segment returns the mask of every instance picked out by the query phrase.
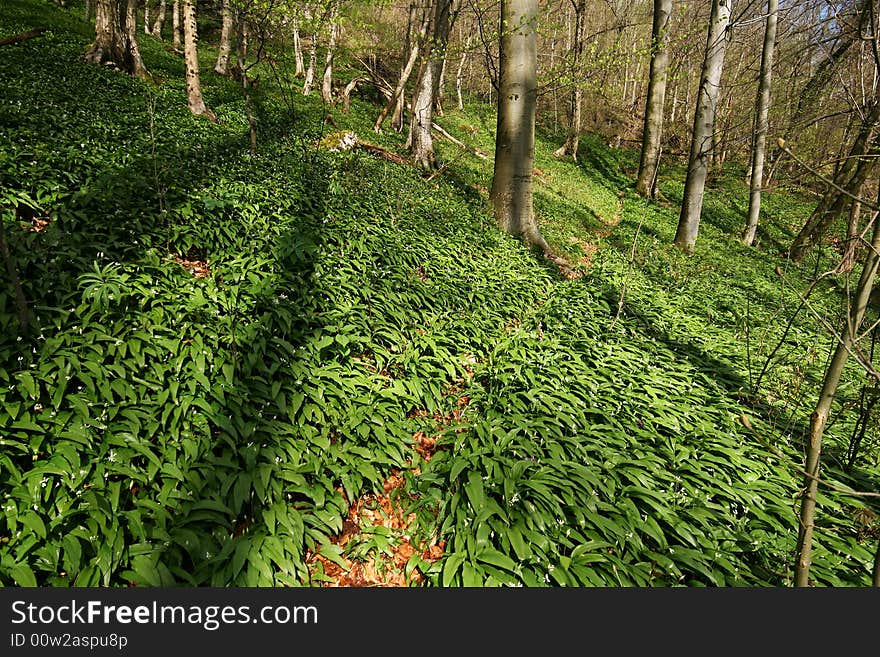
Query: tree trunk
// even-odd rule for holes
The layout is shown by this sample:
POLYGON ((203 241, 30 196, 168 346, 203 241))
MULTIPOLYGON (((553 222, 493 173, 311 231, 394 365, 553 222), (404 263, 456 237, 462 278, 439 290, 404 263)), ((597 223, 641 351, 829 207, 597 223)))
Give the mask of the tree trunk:
POLYGON ((175 50, 180 50, 181 44, 180 4, 180 0, 174 0, 172 7, 172 28, 173 32, 172 37, 172 45, 175 50))
POLYGON ((456 88, 457 104, 459 111, 463 110, 463 98, 462 94, 463 80, 463 72, 468 52, 465 50, 461 56, 457 70, 456 77, 456 88))
POLYGON ((838 189, 845 189, 856 195, 874 167, 875 159, 871 153, 878 123, 880 119, 880 99, 873 100, 873 106, 864 119, 847 157, 835 173, 833 180, 836 187, 830 186, 820 202, 789 248, 789 257, 796 262, 800 262, 811 249, 818 244, 822 236, 828 227, 841 213, 847 206, 850 199, 838 189))
POLYGON ((549 247, 538 229, 533 208, 532 185, 535 135, 535 114, 537 95, 537 26, 538 0, 501 0, 501 14, 498 107, 493 182, 490 195, 499 229, 524 239, 529 245, 549 252, 549 247))
POLYGON ((434 101, 437 93, 440 74, 447 47, 450 28, 450 18, 451 0, 434 0, 434 13, 432 21, 431 36, 423 55, 424 60, 415 96, 412 103, 412 112, 408 142, 415 164, 424 169, 432 169, 436 167, 431 130, 434 101))
POLYGON ((165 19, 166 18, 167 6, 166 0, 160 0, 160 4, 157 13, 152 29, 152 34, 155 38, 162 39, 162 31, 165 19))
POLYGON ((572 3, 575 16, 571 47, 571 60, 570 73, 572 86, 569 97, 569 105, 567 135, 564 144, 554 152, 554 156, 561 157, 570 154, 576 161, 581 129, 582 91, 580 84, 585 27, 586 0, 577 0, 572 3))
POLYGON ((86 22, 90 22, 94 9, 92 0, 85 0, 84 7, 84 13, 86 22))
MULTIPOLYGON (((392 125, 397 131, 402 128, 405 88, 419 55, 428 27, 427 16, 423 15, 420 19, 420 26, 417 38, 410 41, 411 30, 408 30, 407 38, 410 42, 406 50, 408 56, 401 70, 400 76, 391 97, 383 108, 373 125, 374 131, 379 132, 382 124, 389 113, 393 108, 392 125)), ((410 26, 412 23, 416 8, 416 5, 410 5, 410 26)))
POLYGON ((150 4, 149 0, 145 0, 144 5, 144 21, 143 28, 144 34, 150 35, 150 4))
POLYGON ((229 0, 223 0, 222 7, 222 25, 220 39, 218 49, 218 56, 215 65, 214 70, 217 74, 226 75, 229 73, 229 58, 231 50, 231 33, 233 25, 233 18, 229 0))
POLYGON ((444 116, 445 88, 445 82, 447 67, 447 60, 445 56, 440 66, 439 79, 436 86, 436 91, 434 99, 434 114, 437 116, 444 116))
POLYGON ((197 45, 198 38, 196 17, 195 0, 182 0, 182 13, 184 36, 184 53, 188 102, 189 108, 193 114, 208 117, 211 121, 216 120, 216 116, 206 105, 201 91, 197 45))
POLYGON ((293 23, 293 40, 294 46, 295 68, 294 77, 300 77, 305 75, 305 70, 300 33, 298 16, 294 14, 293 23))
POLYGON ((120 69, 132 75, 143 77, 149 75, 141 58, 136 38, 135 12, 137 0, 97 0, 95 7, 95 27, 96 37, 85 55, 85 62, 95 64, 112 63, 120 69))
POLYGON ((752 150, 749 209, 747 221, 742 238, 744 245, 751 246, 754 241, 759 220, 764 166, 768 128, 768 117, 771 100, 771 92, 772 70, 777 29, 778 0, 768 0, 766 24, 763 44, 759 84, 756 107, 755 129, 752 150))
POLYGON ((669 57, 668 45, 668 29, 672 8, 672 0, 654 0, 650 70, 643 130, 642 149, 636 185, 636 192, 647 198, 654 198, 654 194, 660 158, 661 141, 663 128, 669 57))
POLYGON ((313 33, 310 38, 309 61, 308 67, 305 74, 303 85, 302 94, 308 96, 311 92, 314 82, 317 54, 317 34, 313 33))
POLYGON ((861 217, 861 202, 853 199, 851 201, 844 252, 841 256, 841 260, 836 269, 836 273, 841 274, 847 274, 851 272, 855 265, 859 245, 859 241, 861 217))
POLYGON ((812 541, 815 523, 815 511, 823 434, 842 374, 868 305, 880 258, 880 220, 874 223, 871 248, 867 250, 865 261, 855 294, 854 302, 849 311, 847 326, 837 346, 827 369, 817 404, 810 417, 810 437, 806 460, 805 471, 810 474, 804 478, 804 490, 801 500, 799 530, 795 568, 795 587, 809 586, 809 570, 811 565, 812 541))
POLYGON ((324 69, 322 79, 321 96, 324 103, 328 105, 333 105, 332 75, 336 44, 339 27, 338 23, 339 9, 339 0, 334 0, 331 8, 329 20, 329 36, 324 69))
POLYGON ((675 245, 688 253, 692 252, 698 235, 703 196, 712 150, 716 107, 718 102, 721 78, 728 37, 732 0, 713 0, 707 42, 694 118, 691 147, 680 216, 674 241, 675 245))

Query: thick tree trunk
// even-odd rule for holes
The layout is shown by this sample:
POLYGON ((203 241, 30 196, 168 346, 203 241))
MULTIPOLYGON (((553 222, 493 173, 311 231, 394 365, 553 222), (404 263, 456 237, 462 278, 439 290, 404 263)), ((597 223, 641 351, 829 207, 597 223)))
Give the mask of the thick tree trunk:
POLYGON ((321 95, 323 102, 329 106, 334 104, 332 84, 333 65, 335 54, 336 44, 339 27, 338 21, 339 13, 339 0, 334 0, 330 10, 329 25, 329 36, 324 69, 322 78, 321 95))
POLYGON ((124 41, 129 59, 127 70, 133 75, 140 77, 146 77, 149 75, 140 53, 136 35, 136 23, 138 0, 127 0, 125 12, 124 33, 124 41))
POLYGON ((549 253, 549 247, 538 229, 533 208, 532 185, 535 136, 535 113, 537 97, 537 30, 538 0, 502 0, 500 40, 498 109, 493 181, 490 195, 499 229, 523 239, 529 244, 549 253))
POLYGON ((212 120, 216 120, 216 116, 206 105, 201 91, 197 44, 198 38, 196 17, 195 0, 182 0, 182 13, 184 36, 184 54, 186 75, 187 95, 189 108, 193 114, 207 117, 212 120))
POLYGON ((873 169, 876 160, 872 153, 878 122, 880 118, 880 99, 875 99, 871 110, 865 117, 846 159, 841 163, 834 176, 833 181, 836 187, 830 186, 822 199, 790 246, 788 255, 794 262, 800 262, 809 251, 818 244, 828 227, 843 211, 849 203, 849 197, 842 193, 839 188, 845 189, 856 195, 873 169))
POLYGON ((668 29, 672 8, 672 0, 654 0, 652 36, 652 49, 647 97, 643 129, 642 148, 636 184, 636 192, 647 198, 653 198, 655 189, 660 158, 661 141, 663 128, 669 57, 668 45, 668 29))
POLYGON ((569 155, 576 159, 579 146, 579 140, 581 129, 582 90, 580 84, 585 27, 586 0, 576 0, 573 5, 575 15, 574 32, 572 36, 571 59, 570 73, 572 81, 572 86, 569 97, 569 104, 567 136, 562 146, 553 153, 558 157, 569 155))
POLYGON ((698 234, 704 190, 712 151, 716 109, 719 97, 721 77, 727 44, 732 0, 713 0, 707 42, 694 118, 691 147, 680 216, 674 242, 676 246, 689 253, 693 250, 698 234))
POLYGON ((795 587, 809 586, 809 575, 812 553, 812 540, 815 524, 815 515, 821 452, 824 431, 841 377, 868 305, 874 281, 880 262, 880 220, 874 224, 871 248, 867 250, 865 261, 849 314, 847 325, 827 369, 817 404, 810 418, 810 437, 806 459, 804 489, 801 500, 799 530, 795 568, 795 587))
POLYGON ((759 84, 756 107, 755 130, 753 139, 750 184, 750 195, 748 216, 742 239, 745 246, 751 246, 754 242, 760 215, 764 165, 766 149, 766 139, 768 131, 768 117, 771 100, 771 92, 772 70, 777 29, 778 0, 768 0, 766 24, 763 44, 759 84))
POLYGON ((229 58, 231 50, 231 35, 233 24, 233 20, 232 11, 230 7, 229 0, 223 0, 222 7, 222 23, 220 39, 218 47, 218 56, 213 70, 220 75, 227 75, 229 72, 229 58))
POLYGON ((434 12, 430 40, 425 49, 422 68, 415 96, 412 103, 412 112, 408 142, 415 164, 424 169, 432 169, 436 167, 431 131, 434 103, 438 90, 439 77, 445 57, 450 29, 450 18, 451 0, 434 0, 434 12))
POLYGON ((136 38, 135 10, 137 0, 98 0, 95 5, 95 27, 96 37, 85 55, 85 62, 95 64, 112 63, 120 69, 130 74, 142 77, 149 75, 141 58, 136 38))
POLYGON ((162 33, 167 11, 167 5, 166 0, 160 0, 160 4, 158 8, 156 17, 152 29, 152 34, 155 38, 162 39, 162 33))

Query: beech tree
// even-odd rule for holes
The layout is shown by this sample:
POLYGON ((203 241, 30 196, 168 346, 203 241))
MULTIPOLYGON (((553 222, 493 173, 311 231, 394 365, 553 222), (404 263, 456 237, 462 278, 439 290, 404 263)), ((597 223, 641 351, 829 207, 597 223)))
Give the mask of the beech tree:
POLYGON ((162 36, 162 31, 166 17, 167 9, 167 5, 166 0, 160 0, 155 19, 152 27, 151 34, 155 37, 161 40, 162 36))
POLYGON ((216 116, 206 105, 202 94, 199 67, 197 44, 198 39, 197 30, 195 0, 182 0, 184 39, 184 48, 187 94, 189 108, 193 114, 205 116, 211 120, 216 120, 216 116))
POLYGON ((777 28, 778 0, 768 0, 766 24, 762 52, 760 76, 756 106, 755 128, 753 138, 750 183, 750 196, 747 222, 743 234, 743 243, 750 247, 754 242, 760 214, 767 132, 768 132, 768 118, 771 96, 772 69, 777 28))
POLYGON ((582 63, 584 44, 586 0, 572 0, 575 17, 575 24, 573 34, 573 41, 570 54, 571 58, 570 68, 571 86, 569 97, 568 127, 566 140, 561 147, 553 153, 558 157, 569 155, 576 159, 581 129, 582 93, 581 85, 582 63))
POLYGON ((85 54, 85 61, 94 64, 112 63, 120 69, 132 75, 143 77, 147 76, 148 72, 141 57, 136 38, 136 20, 137 0, 96 0, 95 5, 95 39, 85 54))
POLYGON ((430 40, 426 46, 417 87, 413 100, 408 145, 417 166, 426 169, 436 168, 431 132, 433 120, 433 109, 437 94, 441 70, 445 55, 451 24, 451 0, 434 0, 433 15, 430 32, 430 40))
POLYGON ((181 0, 174 0, 172 7, 172 46, 177 50, 179 50, 181 46, 181 0))
POLYGON ((529 244, 549 253, 549 247, 538 229, 534 213, 532 187, 535 134, 535 115, 537 95, 537 28, 538 0, 501 0, 500 31, 499 86, 493 181, 490 196, 499 228, 523 239, 529 244))
POLYGON ((650 73, 643 127, 642 147, 639 167, 637 175, 636 192, 643 196, 653 199, 660 157, 661 141, 662 135, 669 60, 668 39, 669 22, 672 11, 672 0, 654 0, 652 31, 650 73))
POLYGON ((693 124, 690 153, 680 216, 674 240, 675 245, 687 252, 691 252, 697 239, 701 215, 703 196, 712 151, 716 108, 719 100, 721 78, 728 39, 732 0, 712 0, 707 40, 693 124))
POLYGON ((417 61, 429 28, 430 13, 413 2, 409 8, 409 14, 404 51, 406 55, 399 77, 391 96, 381 111, 373 125, 374 131, 379 132, 384 121, 393 109, 392 126, 398 131, 402 129, 402 121, 404 106, 405 89, 417 61), (414 28, 417 24, 418 26, 414 37, 414 28))
POLYGON ((233 17, 229 0, 223 0, 222 7, 222 23, 220 39, 218 46, 218 57, 213 70, 220 75, 227 75, 229 71, 229 58, 231 50, 231 35, 233 24, 233 17))
POLYGON ((329 9, 329 32, 328 43, 325 58, 325 65, 322 77, 321 95, 323 102, 329 105, 333 104, 332 83, 332 75, 336 44, 339 28, 339 18, 340 4, 339 0, 332 0, 329 9))

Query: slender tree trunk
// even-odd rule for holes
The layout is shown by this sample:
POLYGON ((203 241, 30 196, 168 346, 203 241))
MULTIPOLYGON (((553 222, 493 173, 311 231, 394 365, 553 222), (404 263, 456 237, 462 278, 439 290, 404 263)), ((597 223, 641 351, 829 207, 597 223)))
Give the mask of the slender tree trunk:
POLYGON ((155 21, 152 27, 152 34, 155 38, 162 39, 162 32, 166 16, 167 8, 166 0, 160 0, 155 21))
POLYGON ((668 29, 672 8, 672 0, 654 0, 652 35, 652 43, 649 80, 643 130, 642 149, 636 185, 636 192, 647 198, 653 198, 659 165, 664 116, 669 56, 668 45, 668 29))
POLYGON ((149 0, 144 1, 144 21, 143 28, 144 34, 150 34, 150 4, 149 0))
POLYGON ((218 49, 218 56, 213 70, 218 74, 226 76, 229 72, 229 58, 231 50, 231 35, 233 24, 233 18, 232 11, 230 7, 229 0, 223 0, 222 7, 222 25, 220 39, 218 49))
POLYGON ((498 108, 493 181, 490 195, 499 229, 521 238, 531 245, 549 253, 549 247, 538 229, 533 207, 532 184, 535 136, 535 113, 537 97, 537 28, 538 0, 501 0, 501 13, 498 108))
POLYGON ((847 274, 852 271, 856 261, 859 243, 861 212, 861 201, 851 200, 845 247, 841 260, 835 271, 840 274, 847 274))
POLYGON ((750 194, 748 216, 742 239, 745 246, 751 246, 754 241, 759 220, 764 166, 768 128, 768 117, 771 100, 771 91, 772 71, 777 28, 778 0, 768 0, 766 24, 763 44, 759 84, 756 107, 755 131, 753 140, 750 185, 750 194))
POLYGON ((94 9, 92 0, 85 0, 84 7, 84 13, 86 22, 89 22, 94 12, 94 9))
POLYGON ((334 0, 331 8, 329 20, 329 37, 323 74, 322 78, 321 95, 323 102, 328 105, 333 105, 332 75, 338 30, 339 0, 334 0))
POLYGON ((585 26, 586 0, 576 0, 573 5, 575 15, 574 26, 574 32, 572 38, 570 75, 572 80, 572 86, 569 97, 569 109, 568 116, 569 120, 566 139, 562 146, 554 152, 554 156, 561 157, 569 154, 576 159, 579 146, 579 140, 581 129, 582 90, 580 84, 585 26))
POLYGON ((689 253, 693 251, 698 234, 704 190, 712 151, 716 109, 718 101, 724 60, 727 44, 732 0, 713 0, 705 56, 702 69, 696 109, 694 116, 692 140, 681 211, 674 242, 676 246, 689 253))
POLYGON ((468 52, 466 50, 462 53, 456 73, 456 90, 457 104, 459 111, 463 110, 463 98, 462 94, 464 65, 465 65, 468 52))
POLYGON ((809 586, 809 573, 812 555, 812 540, 815 524, 815 513, 823 434, 841 377, 868 305, 880 258, 880 221, 875 221, 871 248, 867 250, 865 261, 855 295, 854 302, 849 311, 847 326, 837 346, 827 369, 817 404, 810 417, 810 437, 806 459, 805 471, 810 474, 804 478, 804 490, 801 499, 799 531, 795 569, 795 587, 809 586))
POLYGON ((180 50, 181 46, 181 32, 180 9, 180 4, 181 0, 174 0, 172 7, 172 45, 175 50, 180 50))
POLYGON ((303 85, 302 94, 308 96, 311 92, 314 83, 317 55, 317 34, 313 33, 310 38, 309 61, 308 67, 305 74, 303 85))
MULTIPOLYGON (((428 27, 427 16, 423 15, 420 19, 420 26, 417 38, 410 40, 410 29, 406 38, 410 41, 408 49, 408 56, 401 70, 400 76, 391 97, 383 108, 373 125, 374 131, 379 132, 382 124, 389 113, 393 110, 392 125, 396 130, 402 129, 402 122, 404 106, 404 98, 406 85, 418 60, 419 55, 428 27)), ((410 24, 412 24, 416 8, 414 4, 410 6, 410 24)))
POLYGON ((216 120, 216 116, 206 105, 201 91, 197 45, 198 38, 196 17, 195 0, 182 0, 184 40, 184 53, 186 74, 187 96, 189 108, 193 114, 207 117, 212 120, 216 120))
POLYGON ((293 38, 294 46, 295 68, 294 77, 301 77, 305 75, 305 69, 299 25, 299 19, 296 14, 293 19, 293 38))
POLYGON ((444 116, 445 86, 445 82, 447 66, 447 59, 444 57, 440 67, 439 79, 436 86, 436 93, 434 99, 434 112, 436 116, 444 116))
POLYGON ((243 12, 236 12, 235 28, 236 32, 236 63, 234 76, 241 84, 244 100, 244 106, 249 128, 249 135, 250 153, 255 156, 257 149, 257 132, 256 119, 253 113, 250 90, 251 86, 251 81, 248 76, 249 67, 247 63, 249 27, 243 12))
POLYGON ((446 51, 450 29, 450 18, 451 0, 434 0, 434 13, 432 24, 430 41, 425 49, 422 69, 413 103, 408 144, 416 165, 424 169, 432 169, 436 167, 431 130, 434 101, 437 94, 440 72, 446 51))

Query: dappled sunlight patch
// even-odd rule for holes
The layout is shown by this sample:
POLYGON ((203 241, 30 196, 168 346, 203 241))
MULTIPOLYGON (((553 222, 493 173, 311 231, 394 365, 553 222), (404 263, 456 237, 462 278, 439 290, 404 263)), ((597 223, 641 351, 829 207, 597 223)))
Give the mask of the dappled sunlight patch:
POLYGON ((173 256, 171 260, 180 265, 190 273, 194 278, 206 278, 211 276, 211 269, 208 263, 202 260, 189 259, 179 256, 173 256))
POLYGON ((430 542, 422 541, 414 546, 413 527, 417 515, 407 510, 405 503, 408 498, 401 493, 406 479, 399 470, 395 470, 383 483, 383 493, 362 495, 351 503, 340 534, 331 538, 331 543, 307 554, 306 560, 311 578, 322 587, 404 587, 422 584, 426 581, 421 569, 442 559, 446 543, 442 541, 430 542))

